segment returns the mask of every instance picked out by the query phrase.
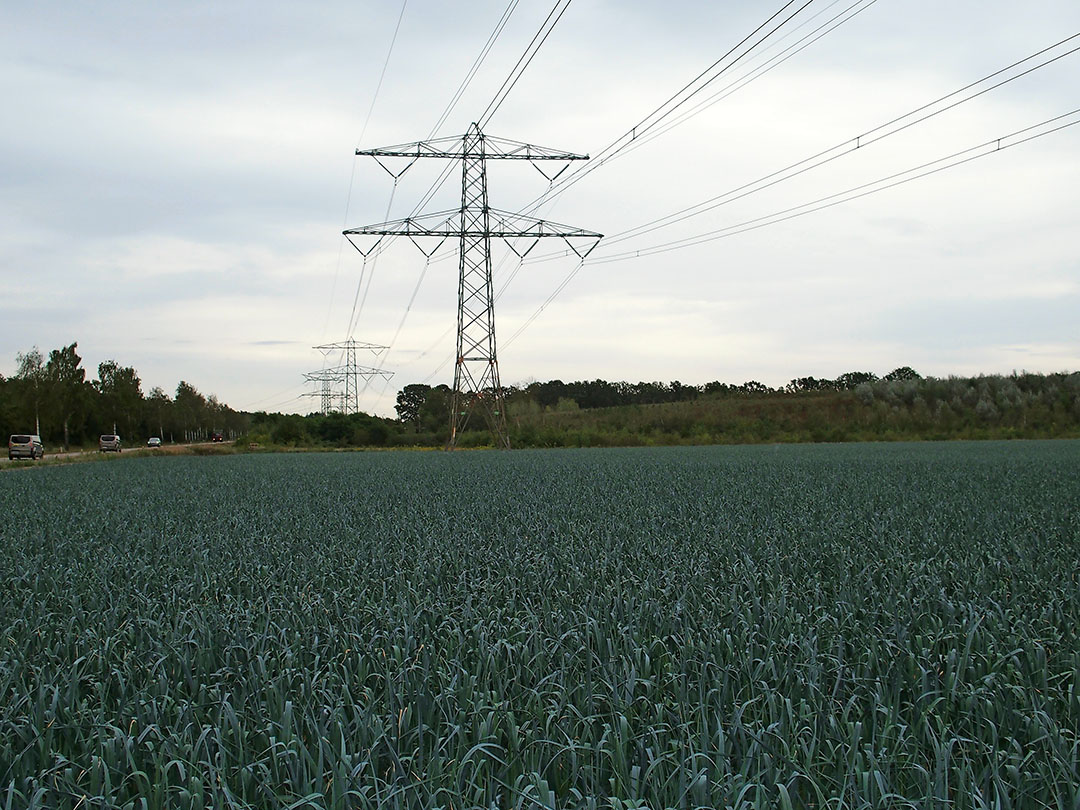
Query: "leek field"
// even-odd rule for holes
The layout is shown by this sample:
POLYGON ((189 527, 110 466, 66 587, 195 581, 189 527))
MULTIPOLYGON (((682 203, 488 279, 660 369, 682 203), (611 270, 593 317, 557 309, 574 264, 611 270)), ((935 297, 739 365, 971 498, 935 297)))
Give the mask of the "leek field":
POLYGON ((285 454, 111 459, 101 462, 0 472, 0 807, 5 808, 873 808, 1079 808, 1080 792, 1080 441, 513 451, 285 454))

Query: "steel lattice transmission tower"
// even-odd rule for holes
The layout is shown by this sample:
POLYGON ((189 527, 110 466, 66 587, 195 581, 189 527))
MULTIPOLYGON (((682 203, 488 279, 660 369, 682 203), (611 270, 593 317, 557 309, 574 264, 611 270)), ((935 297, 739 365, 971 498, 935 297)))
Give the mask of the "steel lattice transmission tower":
POLYGON ((366 150, 356 150, 356 155, 373 156, 396 180, 419 158, 459 159, 462 164, 461 208, 455 211, 444 211, 345 230, 344 234, 361 254, 368 257, 385 236, 408 236, 419 248, 418 237, 433 237, 439 240, 432 252, 423 251, 429 258, 448 237, 459 240, 459 269, 457 323, 454 383, 451 404, 449 449, 453 449, 475 410, 481 413, 499 447, 510 448, 503 393, 500 381, 496 349, 491 247, 491 239, 525 240, 523 251, 507 244, 523 259, 542 238, 560 237, 582 261, 603 235, 516 213, 491 208, 488 203, 486 160, 529 160, 551 183, 569 164, 551 176, 537 164, 546 161, 572 161, 589 159, 585 156, 485 135, 474 122, 465 135, 366 150), (407 158, 409 163, 400 172, 392 172, 379 158, 407 158), (356 236, 379 237, 373 242, 361 247, 356 236))
POLYGON ((369 381, 376 376, 388 379, 393 376, 391 372, 358 364, 356 360, 357 350, 365 350, 377 355, 388 347, 374 344, 359 342, 351 338, 344 341, 312 347, 327 355, 341 351, 343 362, 337 366, 305 374, 305 380, 321 384, 321 391, 309 396, 321 396, 322 413, 326 414, 332 410, 332 385, 343 385, 344 389, 341 393, 341 412, 347 414, 359 413, 359 380, 369 381))
POLYGON ((317 384, 319 388, 313 392, 302 394, 308 397, 320 397, 320 411, 324 416, 334 411, 333 402, 335 395, 340 397, 342 393, 334 388, 345 382, 345 374, 337 369, 327 369, 303 374, 305 381, 317 384))

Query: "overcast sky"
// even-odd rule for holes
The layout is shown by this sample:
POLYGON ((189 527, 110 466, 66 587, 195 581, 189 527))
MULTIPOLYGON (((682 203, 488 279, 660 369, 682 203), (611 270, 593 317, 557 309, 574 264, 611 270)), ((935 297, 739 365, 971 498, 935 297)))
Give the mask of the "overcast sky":
MULTIPOLYGON (((301 375, 328 362, 312 346, 348 338, 350 316, 359 309, 353 338, 393 346, 379 362, 396 376, 364 393, 363 409, 392 415, 395 392, 409 382, 451 383, 458 266, 453 255, 432 262, 405 240, 366 263, 341 237, 341 229, 408 215, 439 176, 441 160, 418 161, 398 182, 355 150, 428 138, 508 4, 503 0, 450 4, 419 0, 341 3, 102 3, 11 3, 0 27, 0 273, 0 374, 13 373, 17 352, 77 343, 90 377, 106 358, 137 368, 145 385, 173 391, 181 378, 239 409, 313 411, 301 375)), ((556 378, 783 384, 793 377, 912 366, 925 375, 1080 370, 1080 126, 1073 126, 859 200, 697 246, 619 261, 586 263, 526 330, 509 340, 577 265, 571 258, 519 263, 496 253, 497 320, 503 383, 556 378)), ((1080 5, 1073 0, 878 0, 819 41, 662 135, 623 152, 540 209, 544 217, 611 236, 734 189, 868 131, 1080 31, 1080 5)), ((596 155, 767 20, 783 3, 574 1, 485 129, 491 135, 596 155)), ((1080 53, 1075 53, 922 123, 775 186, 676 225, 594 251, 597 259, 722 229, 892 175, 1080 109, 1080 53)), ((458 135, 482 114, 548 14, 552 1, 520 0, 480 70, 437 134, 458 135)), ((709 98, 853 3, 814 0, 770 52, 764 46, 697 98, 709 98)), ((545 191, 547 181, 523 162, 489 167, 490 204, 518 210, 545 191)), ((460 178, 454 174, 427 208, 450 209, 460 204, 460 178)))

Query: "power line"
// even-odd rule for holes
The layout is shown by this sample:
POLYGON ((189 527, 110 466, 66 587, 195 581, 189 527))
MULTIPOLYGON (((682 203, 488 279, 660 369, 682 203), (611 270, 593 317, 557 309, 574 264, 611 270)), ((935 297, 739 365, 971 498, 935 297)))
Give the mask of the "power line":
POLYGON ((965 86, 873 128, 756 180, 665 216, 616 234, 606 240, 604 245, 609 245, 642 235, 715 209, 720 206, 773 186, 908 129, 1025 76, 1080 50, 1080 45, 1065 52, 918 118, 913 118, 952 98, 1080 37, 1080 33, 1071 36, 965 86))
MULTIPOLYGON (((364 297, 360 298, 361 289, 364 285, 364 278, 368 263, 367 257, 365 255, 348 323, 347 336, 351 337, 362 313, 377 265, 378 253, 371 257, 371 268, 367 275, 367 285, 363 292, 364 297)), ((386 217, 388 220, 399 179, 395 177, 386 209, 386 217)))
MULTIPOLYGON (((396 41, 408 0, 403 0, 392 37, 369 108, 362 127, 359 140, 362 141, 372 116, 383 83, 396 41)), ((338 277, 340 273, 344 238, 339 243, 339 247, 328 306, 322 330, 324 336, 329 321, 335 296, 338 277)), ((356 161, 354 156, 350 166, 350 176, 343 220, 343 228, 347 226, 348 217, 351 204, 351 199, 355 178, 356 161)))
MULTIPOLYGON (((737 234, 785 221, 860 198, 956 167, 1004 149, 1010 148, 1076 125, 1079 121, 1061 122, 1080 111, 1076 110, 956 153, 868 183, 763 217, 759 217, 742 223, 640 251, 630 251, 612 256, 598 256, 588 260, 588 265, 629 259, 641 255, 651 255, 737 234), (1046 127, 1056 122, 1057 126, 1040 131, 1018 140, 1018 136, 1046 127)), ((1018 74, 1005 79, 937 110, 932 109, 961 94, 1054 50, 1080 36, 1075 34, 1042 50, 944 96, 870 130, 852 139, 764 177, 759 180, 675 213, 616 235, 616 241, 649 233, 651 226, 664 226, 712 209, 694 210, 700 207, 796 169, 800 171, 773 182, 770 186, 841 156, 830 154, 853 143, 844 155, 915 125, 1024 76, 1075 52, 1078 47, 1055 56, 1018 74), (828 159, 817 164, 803 168, 805 164, 824 157, 828 159), (933 111, 915 120, 909 120, 928 110, 933 111)), ((584 262, 575 267, 548 298, 510 338, 505 345, 517 338, 563 290, 582 268, 584 262)), ((530 262, 567 254, 560 253, 529 260, 530 262)), ((851 5, 829 22, 851 11, 855 6, 851 5)), ((430 380, 446 363, 442 363, 425 381, 430 380)), ((865 10, 865 6, 856 10, 851 16, 865 10)), ((821 26, 806 36, 811 36, 821 30, 821 26)), ((668 130, 663 128, 653 138, 668 130)), ((852 17, 846 17, 839 25, 852 17)), ((643 142, 639 139, 635 147, 643 142)), ((797 45, 805 41, 805 36, 797 45)))
MULTIPOLYGON (((725 98, 781 64, 873 5, 878 0, 857 0, 766 62, 749 73, 736 80, 657 131, 644 136, 637 136, 631 142, 596 165, 585 164, 590 170, 612 160, 616 155, 630 152, 668 132, 696 115, 706 108, 725 98)), ((550 188, 525 209, 533 214, 545 201, 550 201, 559 196, 574 182, 584 177, 585 171, 574 179, 568 178, 568 183, 555 193, 550 188)), ((834 0, 765 50, 770 50, 837 4, 841 0, 834 0)), ((503 283, 495 300, 502 296, 521 268, 520 262, 503 283)), ((737 49, 737 45, 682 89, 689 87, 737 49)), ((433 256, 432 262, 439 262, 453 255, 453 250, 448 250, 445 254, 433 256)), ((740 46, 770 21, 768 20, 741 41, 740 46)), ((784 22, 793 18, 806 7, 808 2, 784 22)), ((565 256, 569 253, 557 253, 550 256, 565 256)), ((764 38, 753 46, 758 47, 766 39, 764 38)), ((783 23, 770 33, 770 35, 779 30, 783 23)), ((771 19, 783 12, 783 7, 771 19)), ((677 97, 677 92, 665 104, 677 97)), ((542 260, 542 256, 529 261, 542 260)), ((662 105, 656 109, 661 110, 666 105, 662 105)), ((610 244, 610 237, 604 244, 610 244)))
POLYGON ((369 109, 357 143, 362 142, 368 126, 385 77, 388 66, 400 28, 407 4, 408 0, 403 0, 391 41, 369 109))
POLYGON ((264 412, 270 413, 275 411, 280 412, 280 409, 295 402, 298 402, 306 398, 306 394, 299 394, 289 399, 280 401, 264 409, 264 412))
MULTIPOLYGON (((878 0, 857 0, 748 75, 738 79, 656 132, 651 131, 695 96, 758 48, 810 5, 813 0, 808 0, 761 38, 691 92, 687 92, 729 58, 793 4, 796 0, 790 0, 769 18, 652 112, 638 124, 599 153, 598 158, 570 175, 557 191, 554 184, 527 208, 533 212, 554 195, 560 195, 571 185, 620 154, 634 149, 660 136, 774 68, 873 5, 878 0), (636 133, 640 127, 643 135, 636 133), (678 98, 686 92, 685 98, 678 98)), ((567 275, 553 292, 506 342, 507 346, 518 337, 570 283, 583 266, 582 261, 567 275)), ((840 0, 836 0, 780 38, 777 45, 833 7, 840 0)), ((501 298, 522 267, 520 262, 500 288, 496 300, 501 298)), ((551 256, 567 256, 566 251, 551 256)))
MULTIPOLYGON (((295 390, 296 386, 294 384, 282 390, 250 402, 241 409, 251 413, 251 409, 255 406, 277 398, 284 394, 295 390)), ((294 397, 295 399, 299 397, 294 397)))
POLYGON ((475 60, 444 111, 429 133, 428 138, 434 138, 439 128, 443 125, 473 79, 517 6, 520 0, 510 0, 510 1, 481 51, 475 60))
MULTIPOLYGON (((857 0, 767 61, 734 80, 684 113, 657 130, 637 138, 622 151, 620 155, 629 154, 676 128, 779 66, 874 5, 879 0, 857 0)), ((834 6, 840 0, 835 0, 826 7, 812 16, 765 50, 762 56, 834 6)))
MULTIPOLYGON (((719 101, 724 99, 766 73, 777 67, 874 4, 878 0, 856 0, 856 1, 766 62, 749 73, 727 85, 722 89, 657 131, 636 139, 623 150, 622 154, 631 152, 668 132, 719 101)), ((772 49, 836 5, 841 0, 834 0, 765 50, 772 49)), ((523 263, 519 262, 510 275, 502 284, 496 298, 500 299, 521 269, 523 263)), ((543 195, 527 210, 534 213, 544 202, 553 201, 565 191, 565 186, 547 201, 543 195)), ((565 256, 570 254, 564 252, 553 255, 565 256)), ((610 245, 610 237, 604 243, 610 245)), ((445 258, 439 255, 435 261, 445 258)))
MULTIPOLYGON (((725 98, 786 61, 874 4, 878 0, 857 0, 761 66, 731 83, 659 130, 646 135, 633 138, 631 142, 610 155, 590 170, 614 159, 617 155, 630 152, 668 132, 696 115, 706 108, 725 98)), ((527 208, 532 214, 546 201, 551 201, 566 191, 568 187, 584 177, 588 172, 584 172, 575 177, 571 176, 562 188, 554 192, 551 187, 527 208)), ((829 5, 814 14, 771 46, 766 51, 770 50, 837 4, 838 0, 833 0, 829 5)), ((522 267, 520 262, 502 285, 495 300, 501 298, 522 267)), ((685 86, 683 90, 690 86, 737 49, 738 44, 723 57, 685 86)), ((784 10, 785 6, 739 43, 741 45, 784 10)), ((771 32, 769 37, 810 4, 807 3, 771 32)), ((553 257, 570 255, 564 252, 550 255, 553 257)), ((755 44, 754 48, 760 46, 767 37, 755 44)), ((751 52, 751 47, 740 59, 751 52)), ((738 60, 724 69, 732 67, 738 60)), ((677 97, 678 92, 669 101, 677 97)), ((435 257, 437 261, 444 257, 435 257)), ((720 73, 710 81, 719 77, 720 73)), ((663 109, 663 104, 657 110, 663 109)), ((543 260, 539 258, 531 261, 543 260)))
POLYGON ((477 120, 477 126, 482 130, 507 97, 565 12, 572 0, 556 0, 555 4, 520 58, 487 107, 477 120))
POLYGON ((729 226, 651 247, 589 259, 589 264, 607 263, 657 254, 701 244, 803 216, 910 182, 1037 139, 1080 123, 1080 118, 1051 128, 1010 143, 1003 143, 1018 136, 1080 114, 1079 108, 1069 112, 940 158, 882 178, 796 206, 729 226))
POLYGON ((806 0, 792 13, 728 63, 723 64, 748 42, 786 11, 797 0, 789 0, 785 4, 723 55, 640 121, 597 153, 589 163, 550 185, 548 190, 527 207, 531 210, 556 193, 564 190, 600 167, 611 161, 637 139, 645 135, 755 50, 811 4, 815 0, 806 0))
POLYGON ((566 287, 583 267, 586 262, 580 261, 562 281, 548 297, 533 313, 511 336, 503 345, 509 345, 515 341, 540 315, 546 308, 566 287))
POLYGON ((598 256, 580 263, 567 275, 556 289, 513 334, 503 345, 509 345, 535 321, 586 264, 602 264, 638 258, 702 244, 780 223, 849 202, 947 170, 1080 124, 1080 107, 1069 112, 904 171, 797 206, 703 234, 650 248, 607 256, 598 256), (1004 142, 1032 132, 1026 137, 1008 143, 1004 142), (1071 116, 1077 120, 1065 122, 1071 116), (1051 124, 1057 125, 1046 129, 1051 124))
MULTIPOLYGON (((380 357, 375 370, 381 371, 386 359, 396 342, 402 330, 423 282, 430 264, 430 256, 425 263, 415 285, 412 293, 392 338, 387 345, 385 351, 380 357)), ((370 376, 365 382, 364 388, 361 392, 361 396, 365 395, 370 385, 371 380, 370 376)), ((376 402, 376 408, 381 402, 382 396, 385 391, 385 385, 376 402)))
MULTIPOLYGON (((938 105, 1051 52, 1080 37, 1078 32, 1055 43, 945 95, 815 154, 749 182, 672 213, 615 234, 605 240, 606 247, 662 229, 731 203, 789 180, 906 130, 1030 74, 1080 50, 1078 46, 1049 58, 1022 71, 943 106, 938 105)), ((558 252, 529 259, 530 263, 565 257, 568 253, 558 252)))
MULTIPOLYGON (((879 0, 857 0, 760 66, 727 85, 660 129, 645 136, 636 138, 617 154, 627 154, 655 140, 706 109, 721 101, 782 64, 873 5, 879 0)), ((582 174, 557 191, 552 194, 551 189, 531 204, 530 211, 534 211, 544 203, 558 198, 574 182, 583 178, 582 174)), ((839 0, 834 1, 810 17, 766 50, 770 50, 837 4, 839 0)), ((504 285, 502 292, 513 279, 520 267, 518 267, 504 285)), ((606 238, 605 245, 622 235, 606 238)), ((565 253, 551 254, 551 258, 569 255, 565 253)), ((545 257, 535 257, 532 261, 542 261, 545 257)), ((610 162, 616 155, 612 154, 606 161, 610 162)))

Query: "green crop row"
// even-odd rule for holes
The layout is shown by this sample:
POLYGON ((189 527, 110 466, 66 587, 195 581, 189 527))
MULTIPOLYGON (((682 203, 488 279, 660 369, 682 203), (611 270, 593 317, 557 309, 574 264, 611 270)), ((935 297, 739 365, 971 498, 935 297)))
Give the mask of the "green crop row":
POLYGON ((114 463, 13 471, 0 477, 0 808, 751 808, 1070 808, 1080 807, 1080 441, 438 453, 321 454, 121 459, 114 463))

